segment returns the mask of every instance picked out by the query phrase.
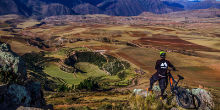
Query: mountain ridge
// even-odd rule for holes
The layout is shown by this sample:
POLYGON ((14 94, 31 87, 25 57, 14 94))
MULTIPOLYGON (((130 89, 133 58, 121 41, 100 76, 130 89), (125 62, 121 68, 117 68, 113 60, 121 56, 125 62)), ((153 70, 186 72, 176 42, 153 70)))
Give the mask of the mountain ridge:
POLYGON ((220 3, 215 3, 211 1, 197 2, 190 3, 185 1, 175 0, 68 0, 62 1, 64 0, 41 0, 37 1, 33 0, 0 0, 0 15, 11 14, 17 14, 29 17, 37 17, 42 18, 50 16, 63 15, 71 15, 98 14, 104 14, 116 16, 135 16, 139 15, 144 12, 151 12, 156 14, 160 14, 173 12, 194 9, 203 9, 213 7, 220 8, 220 3))

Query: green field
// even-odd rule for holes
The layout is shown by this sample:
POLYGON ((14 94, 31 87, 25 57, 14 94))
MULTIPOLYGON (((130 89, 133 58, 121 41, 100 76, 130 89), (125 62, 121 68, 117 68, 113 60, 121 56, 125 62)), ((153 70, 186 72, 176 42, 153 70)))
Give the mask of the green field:
POLYGON ((44 72, 53 77, 57 77, 65 80, 66 83, 71 85, 74 84, 76 85, 83 81, 85 79, 89 77, 95 77, 106 76, 107 74, 103 71, 98 68, 99 67, 92 64, 84 62, 80 62, 82 63, 78 63, 76 66, 86 73, 76 73, 75 75, 72 73, 68 73, 61 70, 60 69, 57 65, 53 64, 49 64, 44 70, 44 72))

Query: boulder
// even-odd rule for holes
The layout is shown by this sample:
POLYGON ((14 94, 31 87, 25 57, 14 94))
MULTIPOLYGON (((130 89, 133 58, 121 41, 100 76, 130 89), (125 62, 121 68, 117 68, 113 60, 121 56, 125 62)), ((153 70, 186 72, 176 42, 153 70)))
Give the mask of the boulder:
MULTIPOLYGON (((150 92, 143 89, 134 89, 133 92, 134 95, 137 95, 145 97, 152 95, 150 92)), ((160 94, 160 89, 158 85, 156 85, 151 89, 154 91, 154 95, 156 95, 158 97, 160 94)))
POLYGON ((148 97, 146 96, 150 95, 148 92, 142 89, 134 89, 133 92, 134 95, 139 95, 144 97, 148 97))
POLYGON ((210 110, 214 109, 214 101, 212 97, 212 94, 208 91, 207 91, 204 89, 199 88, 195 88, 191 90, 192 94, 196 96, 200 101, 200 105, 199 110, 210 110))
POLYGON ((36 107, 41 107, 45 105, 45 101, 43 95, 43 93, 41 89, 41 84, 38 82, 31 81, 27 81, 25 85, 25 86, 28 91, 30 95, 31 99, 30 105, 36 107))
POLYGON ((30 106, 31 99, 31 95, 30 94, 26 88, 27 87, 25 87, 21 85, 15 84, 11 84, 13 85, 9 85, 8 89, 5 95, 5 100, 4 102, 8 104, 10 105, 8 106, 17 105, 21 105, 21 104, 25 106, 30 106))
POLYGON ((14 74, 18 77, 22 79, 26 79, 27 75, 25 64, 18 55, 17 55, 13 52, 11 50, 10 45, 9 45, 5 43, 0 43, 0 71, 9 72, 10 72, 14 74))
MULTIPOLYGON (((39 82, 35 82, 31 80, 27 79, 27 74, 25 66, 25 64, 18 55, 11 51, 11 49, 9 45, 5 43, 0 43, 0 73, 4 80, 8 80, 2 82, 7 82, 6 84, 2 85, 0 85, 0 110, 5 109, 10 110, 14 110, 20 107, 21 106, 23 106, 23 108, 27 109, 30 107, 34 107, 41 108, 46 106, 45 99, 44 99, 42 90, 41 89, 41 85, 39 82)), ((49 108, 52 109, 52 107, 49 108)))
MULTIPOLYGON (((194 88, 196 89, 190 89, 192 90, 187 89, 193 96, 194 94, 195 99, 194 102, 195 100, 195 105, 192 105, 193 109, 195 107, 197 107, 198 110, 210 110, 214 109, 214 101, 212 96, 210 92, 204 89, 198 88, 194 88)), ((145 97, 145 100, 149 98, 156 98, 152 100, 158 100, 158 98, 160 94, 160 89, 158 85, 155 85, 153 88, 153 94, 152 94, 145 90, 141 89, 134 89, 133 92, 133 96, 140 96, 144 99, 145 97)), ((161 101, 164 105, 169 106, 171 106, 173 110, 183 110, 183 108, 179 107, 175 96, 173 96, 169 93, 164 93, 169 95, 168 96, 166 99, 165 99, 161 101)))
POLYGON ((43 96, 43 92, 41 91, 41 87, 40 83, 36 82, 29 81, 24 85, 12 84, 10 85, 0 86, 1 87, 1 91, 5 91, 3 92, 1 92, 0 97, 1 98, 0 105, 0 109, 15 109, 20 106, 29 107, 36 107, 40 108, 46 105, 43 96), (7 86, 9 87, 4 87, 7 86))

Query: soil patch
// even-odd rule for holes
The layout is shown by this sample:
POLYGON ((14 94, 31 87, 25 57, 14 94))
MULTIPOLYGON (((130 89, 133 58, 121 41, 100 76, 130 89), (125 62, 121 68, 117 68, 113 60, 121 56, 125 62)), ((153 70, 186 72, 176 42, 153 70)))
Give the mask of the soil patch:
POLYGON ((214 49, 213 49, 203 46, 192 43, 181 39, 176 36, 167 35, 155 34, 154 33, 153 37, 149 38, 141 38, 137 40, 133 41, 139 43, 146 46, 152 45, 150 46, 158 46, 170 49, 185 50, 196 50, 213 52, 219 51, 214 49))
POLYGON ((153 67, 151 66, 145 66, 147 65, 140 62, 126 54, 122 52, 118 52, 117 55, 129 61, 142 69, 147 70, 151 72, 155 71, 153 67))
POLYGON ((148 34, 150 33, 146 32, 134 31, 130 32, 132 33, 129 33, 130 36, 135 37, 148 37, 148 34))
POLYGON ((89 46, 88 48, 95 50, 114 50, 118 48, 114 47, 105 45, 100 45, 102 46, 89 46))
POLYGON ((155 28, 151 27, 150 29, 155 31, 162 30, 166 31, 167 32, 171 32, 176 30, 174 30, 165 28, 153 27, 155 28))

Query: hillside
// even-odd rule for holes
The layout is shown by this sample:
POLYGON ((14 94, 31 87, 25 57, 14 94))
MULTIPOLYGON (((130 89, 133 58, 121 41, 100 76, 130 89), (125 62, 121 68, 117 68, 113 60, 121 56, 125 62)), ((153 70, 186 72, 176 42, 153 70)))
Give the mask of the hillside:
MULTIPOLYGON (((40 20, 14 15, 5 15, 0 17, 0 42, 8 43, 11 47, 11 50, 20 56, 24 61, 26 65, 27 75, 28 78, 41 83, 44 96, 47 105, 51 104, 56 110, 69 109, 103 109, 112 108, 129 110, 136 107, 139 108, 146 101, 150 102, 145 106, 152 108, 162 107, 168 109, 174 107, 183 110, 177 105, 157 103, 159 99, 154 97, 143 99, 139 98, 130 100, 133 91, 139 89, 145 90, 149 85, 149 79, 156 70, 154 69, 155 63, 159 58, 159 53, 162 49, 167 52, 167 59, 174 64, 179 71, 172 73, 176 79, 178 73, 186 79, 180 81, 179 86, 190 89, 198 88, 210 92, 211 96, 216 106, 210 105, 218 110, 220 106, 219 69, 220 61, 220 45, 220 26, 219 9, 203 9, 201 10, 190 10, 165 14, 157 14, 145 12, 138 16, 127 17, 123 16, 110 16, 101 14, 89 15, 71 15, 53 16, 40 20)), ((168 86, 167 95, 173 99, 168 86)), ((8 63, 9 66, 13 64, 8 63)), ((98 4, 99 2, 93 4, 98 4)))
POLYGON ((16 14, 23 15, 27 17, 43 18, 48 16, 63 15, 71 15, 98 14, 104 14, 118 16, 136 16, 144 12, 150 12, 158 14, 173 12, 186 10, 197 9, 218 8, 220 7, 219 2, 215 3, 210 1, 194 2, 188 2, 172 1, 150 0, 95 0, 64 0, 66 1, 60 0, 10 0, 4 1, 6 0, 0 0, 0 15, 11 14, 16 14))

